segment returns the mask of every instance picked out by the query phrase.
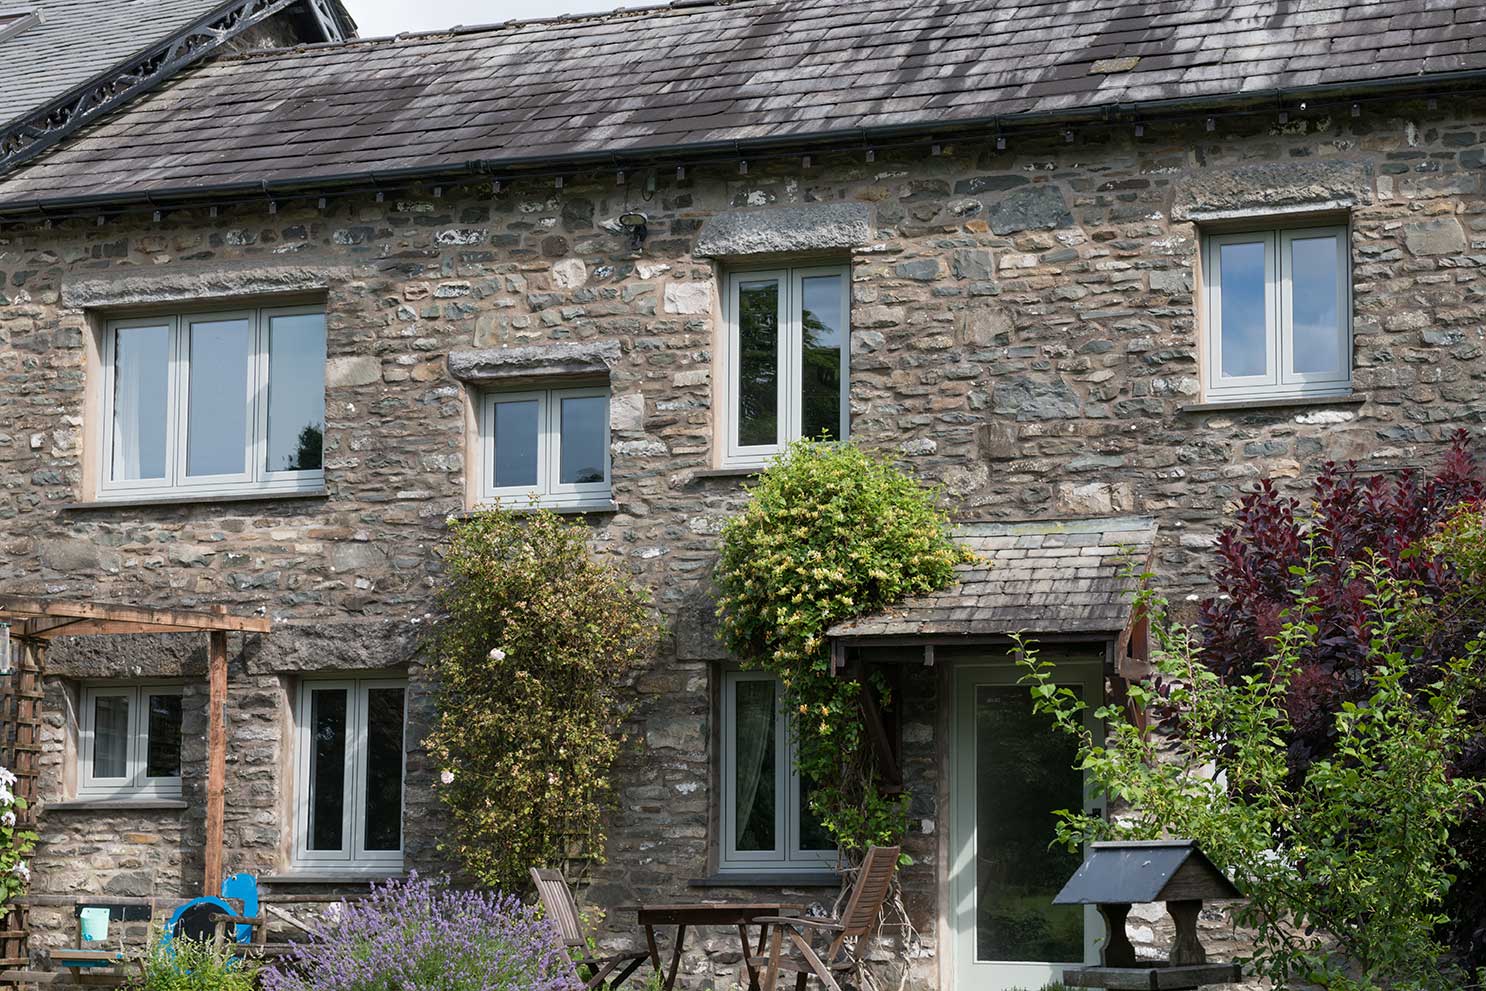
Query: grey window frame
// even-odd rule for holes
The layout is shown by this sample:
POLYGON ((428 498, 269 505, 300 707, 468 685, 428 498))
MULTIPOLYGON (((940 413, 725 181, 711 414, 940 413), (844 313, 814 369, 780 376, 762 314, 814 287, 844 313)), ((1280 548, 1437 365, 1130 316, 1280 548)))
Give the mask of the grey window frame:
POLYGON ((481 392, 479 414, 480 473, 479 502, 487 505, 496 503, 515 508, 531 505, 567 509, 605 506, 612 497, 612 399, 610 387, 601 385, 516 390, 492 390, 481 392), (605 453, 602 482, 560 483, 561 446, 561 409, 563 399, 600 397, 605 401, 603 449, 605 453), (538 404, 537 481, 535 485, 495 486, 495 408, 499 403, 533 401, 538 404))
POLYGON ((305 678, 300 681, 295 705, 293 843, 292 865, 299 869, 345 869, 378 872, 403 868, 406 844, 406 819, 409 683, 406 678, 380 676, 361 678, 305 678), (366 851, 362 845, 361 815, 365 802, 366 774, 367 698, 371 689, 398 688, 403 690, 402 792, 400 802, 402 825, 398 851, 366 851), (342 851, 309 850, 308 845, 310 809, 310 717, 312 692, 318 690, 345 690, 347 694, 347 735, 344 780, 350 782, 343 804, 342 823, 342 851))
POLYGON ((815 872, 837 865, 838 851, 803 850, 800 845, 803 801, 800 777, 795 767, 795 751, 790 714, 783 706, 779 678, 766 672, 727 667, 723 670, 720 697, 722 712, 720 720, 720 800, 718 859, 718 872, 815 872), (772 851, 741 851, 737 849, 736 768, 735 717, 737 684, 743 681, 769 681, 776 685, 775 746, 775 825, 776 849, 772 851))
POLYGON ((100 356, 101 372, 96 497, 112 500, 148 500, 171 496, 219 496, 309 492, 324 489, 324 468, 305 470, 269 470, 265 465, 268 441, 269 342, 271 321, 278 316, 326 315, 323 305, 203 309, 107 320, 102 334, 100 356), (190 358, 190 327, 194 324, 226 320, 246 320, 250 339, 244 446, 247 470, 242 473, 191 478, 187 473, 190 358), (159 327, 168 330, 168 349, 165 456, 165 476, 159 479, 113 480, 112 475, 115 434, 115 357, 119 330, 159 327))
POLYGON ((1353 364, 1352 277, 1349 225, 1344 223, 1309 224, 1246 227, 1202 233, 1202 388, 1205 401, 1260 401, 1280 398, 1341 397, 1351 393, 1353 364), (1292 242, 1307 235, 1333 236, 1337 242, 1339 280, 1338 295, 1340 371, 1333 375, 1293 371, 1294 332, 1289 252, 1292 242), (1220 248, 1233 243, 1263 243, 1265 252, 1267 337, 1267 362, 1264 374, 1226 379, 1222 374, 1222 296, 1220 248))
POLYGON ((763 465, 801 435, 803 415, 801 397, 803 370, 799 358, 803 345, 803 283, 806 278, 834 275, 840 277, 844 320, 840 375, 840 413, 839 436, 843 441, 849 437, 849 418, 851 317, 850 298, 851 270, 849 263, 761 268, 743 268, 727 271, 724 304, 725 341, 719 350, 722 397, 723 448, 722 467, 750 467, 763 465), (745 445, 739 444, 739 402, 736 376, 741 363, 739 315, 741 286, 745 283, 773 280, 779 283, 777 406, 781 423, 775 444, 745 445))
POLYGON ((141 683, 123 684, 100 682, 83 684, 79 696, 80 711, 77 753, 77 798, 84 800, 135 799, 176 799, 182 795, 182 775, 147 778, 147 752, 149 741, 149 724, 143 701, 148 695, 168 695, 184 698, 184 686, 178 683, 141 683), (122 697, 129 700, 126 765, 129 771, 123 779, 95 778, 92 772, 96 746, 96 700, 100 697, 122 697))

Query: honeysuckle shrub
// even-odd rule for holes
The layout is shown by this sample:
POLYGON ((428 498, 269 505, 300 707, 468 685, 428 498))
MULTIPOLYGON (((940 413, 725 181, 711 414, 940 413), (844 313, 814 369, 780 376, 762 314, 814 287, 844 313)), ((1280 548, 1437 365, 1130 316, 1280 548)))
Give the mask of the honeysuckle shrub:
POLYGON ((239 958, 227 947, 217 948, 209 941, 199 941, 177 936, 167 945, 160 942, 158 933, 152 931, 148 946, 138 961, 142 973, 129 979, 125 986, 128 991, 256 991, 259 968, 256 962, 239 958))
POLYGON ((1154 678, 1128 689, 1136 708, 1159 714, 1162 733, 1147 732, 1124 705, 1105 705, 1097 711, 1106 728, 1102 740, 1086 730, 1084 700, 1057 683, 1054 664, 1040 660, 1034 645, 1019 641, 1018 657, 1037 710, 1047 714, 1080 745, 1077 762, 1098 792, 1125 811, 1110 820, 1077 812, 1061 812, 1057 836, 1071 851, 1092 840, 1191 837, 1250 899, 1235 914, 1256 936, 1250 965, 1281 988, 1305 984, 1339 991, 1460 988, 1466 979, 1449 964, 1437 935, 1445 917, 1443 902, 1462 859, 1451 835, 1483 798, 1482 782, 1453 773, 1452 764, 1480 731, 1469 705, 1481 689, 1486 647, 1478 636, 1420 679, 1405 636, 1427 604, 1414 581, 1400 577, 1380 555, 1347 564, 1345 574, 1361 599, 1357 686, 1331 715, 1332 744, 1296 770, 1289 743, 1300 730, 1294 699, 1324 629, 1319 622, 1325 574, 1340 565, 1313 541, 1294 573, 1297 595, 1250 671, 1222 674, 1207 664, 1196 631, 1169 620, 1161 597, 1146 593, 1139 604, 1152 617, 1154 678))
MULTIPOLYGON (((724 526, 718 574, 721 636, 730 653, 745 667, 768 670, 780 677, 783 703, 792 715, 798 770, 812 784, 810 810, 848 856, 871 845, 898 843, 906 828, 906 799, 880 794, 880 768, 864 734, 860 682, 833 673, 826 631, 836 622, 877 611, 906 597, 938 590, 953 581, 953 568, 969 555, 948 537, 946 516, 937 503, 937 495, 886 458, 853 445, 804 440, 794 443, 764 471, 749 492, 748 507, 724 526)), ((880 677, 871 685, 886 706, 894 701, 880 677)))
POLYGON ((594 559, 587 549, 588 527, 547 511, 516 514, 493 509, 452 523, 439 602, 447 613, 437 633, 432 668, 437 681, 435 726, 424 742, 441 772, 436 789, 449 814, 443 844, 473 877, 487 885, 513 891, 525 889, 531 866, 567 867, 601 860, 604 846, 603 814, 611 792, 611 769, 621 745, 620 727, 623 711, 616 692, 626 673, 651 651, 658 634, 644 595, 616 568, 594 559))
POLYGON ((27 802, 13 792, 17 782, 15 774, 6 768, 0 767, 0 917, 4 916, 8 904, 25 893, 30 881, 31 874, 27 858, 32 851, 37 839, 35 832, 20 826, 19 815, 27 809, 27 802))
POLYGON ((453 889, 442 882, 423 879, 414 874, 407 879, 374 886, 368 899, 338 904, 307 943, 295 944, 288 956, 263 972, 263 991, 580 991, 571 958, 552 924, 514 895, 453 889))

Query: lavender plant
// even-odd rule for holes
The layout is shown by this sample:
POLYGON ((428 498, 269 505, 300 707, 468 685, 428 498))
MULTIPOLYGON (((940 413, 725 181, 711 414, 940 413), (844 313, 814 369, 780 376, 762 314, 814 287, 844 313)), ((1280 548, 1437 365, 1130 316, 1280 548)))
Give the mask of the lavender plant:
POLYGON ((452 889, 442 882, 420 879, 415 873, 407 880, 374 887, 369 899, 339 905, 339 913, 305 944, 296 944, 287 958, 263 973, 263 991, 580 991, 573 964, 553 926, 514 896, 452 889))

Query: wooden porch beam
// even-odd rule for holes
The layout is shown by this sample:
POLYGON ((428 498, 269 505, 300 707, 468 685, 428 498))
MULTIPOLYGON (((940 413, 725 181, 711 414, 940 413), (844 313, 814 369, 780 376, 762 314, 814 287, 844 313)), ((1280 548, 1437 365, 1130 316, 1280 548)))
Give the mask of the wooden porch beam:
POLYGON ((0 595, 0 617, 8 616, 17 619, 56 618, 91 620, 100 625, 92 632, 110 632, 102 627, 112 624, 119 624, 118 632, 134 632, 129 625, 149 627, 148 632, 161 632, 163 627, 175 632, 204 631, 271 632, 273 622, 267 617, 234 615, 222 612, 146 608, 110 603, 0 595))
POLYGON ((215 895, 220 891, 223 875, 223 857, 225 810, 225 760, 226 742, 225 709, 227 689, 227 636, 224 630, 212 630, 209 635, 209 716, 205 856, 203 895, 215 895))

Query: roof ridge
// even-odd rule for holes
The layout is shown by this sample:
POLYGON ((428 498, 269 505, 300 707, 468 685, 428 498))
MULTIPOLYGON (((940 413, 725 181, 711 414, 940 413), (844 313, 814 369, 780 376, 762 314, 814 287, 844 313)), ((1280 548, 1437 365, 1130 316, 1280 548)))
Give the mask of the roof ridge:
POLYGON ((489 34, 544 25, 574 24, 687 13, 700 9, 785 3, 789 0, 664 0, 651 4, 578 14, 567 14, 538 18, 516 19, 482 24, 458 25, 447 28, 350 39, 338 42, 327 42, 255 49, 223 54, 212 60, 216 62, 239 61, 280 56, 287 52, 305 52, 344 51, 352 48, 389 46, 432 39, 444 39, 468 35, 489 34))

